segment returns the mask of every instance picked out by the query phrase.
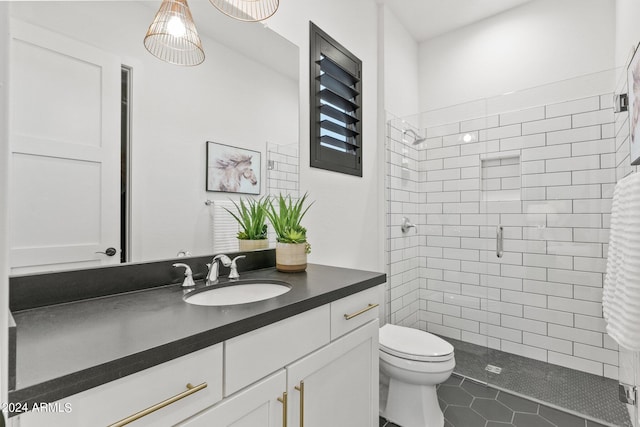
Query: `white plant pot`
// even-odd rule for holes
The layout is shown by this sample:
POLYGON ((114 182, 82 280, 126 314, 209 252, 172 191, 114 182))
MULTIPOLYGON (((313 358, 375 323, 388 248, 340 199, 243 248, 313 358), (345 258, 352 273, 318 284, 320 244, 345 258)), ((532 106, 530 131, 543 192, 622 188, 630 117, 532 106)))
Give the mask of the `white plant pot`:
POLYGON ((240 251, 251 251, 260 249, 264 249, 268 248, 269 241, 266 239, 254 240, 238 239, 238 245, 240 251))
POLYGON ((298 272, 303 272, 306 270, 307 262, 307 255, 306 251, 307 243, 301 243, 297 244, 293 243, 282 243, 278 242, 276 245, 276 268, 278 271, 291 273, 298 272))

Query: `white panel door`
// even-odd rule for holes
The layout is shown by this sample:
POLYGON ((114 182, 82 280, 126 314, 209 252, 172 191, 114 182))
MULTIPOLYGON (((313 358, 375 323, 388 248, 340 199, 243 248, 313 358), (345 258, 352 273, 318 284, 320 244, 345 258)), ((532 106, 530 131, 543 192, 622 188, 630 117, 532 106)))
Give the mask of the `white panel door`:
POLYGON ((287 367, 288 419, 290 427, 323 427, 327 426, 374 427, 379 425, 378 410, 379 370, 378 359, 378 320, 376 319, 287 367))
POLYGON ((10 147, 11 151, 10 200, 10 226, 11 266, 14 273, 119 263, 120 243, 120 62, 116 56, 51 31, 16 20, 11 20, 10 83, 10 147), (111 257, 103 253, 108 248, 115 248, 117 253, 111 257))

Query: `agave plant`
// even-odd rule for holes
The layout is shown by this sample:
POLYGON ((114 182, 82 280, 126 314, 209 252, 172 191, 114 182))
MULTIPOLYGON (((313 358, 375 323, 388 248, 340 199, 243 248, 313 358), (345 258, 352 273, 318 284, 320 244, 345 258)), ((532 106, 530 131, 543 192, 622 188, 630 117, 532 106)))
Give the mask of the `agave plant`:
MULTIPOLYGON (((294 202, 290 195, 284 196, 280 195, 276 200, 270 200, 266 208, 266 214, 273 227, 276 234, 277 241, 281 243, 306 243, 306 229, 301 225, 301 221, 304 216, 313 203, 312 203, 304 209, 304 205, 308 195, 306 193, 303 197, 294 202)), ((307 250, 310 248, 307 243, 307 250)))
POLYGON ((250 198, 245 201, 240 197, 239 204, 232 200, 233 203, 236 208, 237 213, 225 208, 234 218, 238 223, 242 230, 237 233, 237 238, 241 240, 262 240, 267 239, 266 208, 270 201, 265 197, 256 200, 250 198))

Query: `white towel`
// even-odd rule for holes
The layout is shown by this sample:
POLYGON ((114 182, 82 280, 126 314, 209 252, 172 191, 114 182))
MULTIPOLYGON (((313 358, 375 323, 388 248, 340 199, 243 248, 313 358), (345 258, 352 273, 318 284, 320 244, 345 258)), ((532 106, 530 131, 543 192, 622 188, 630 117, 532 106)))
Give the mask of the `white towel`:
POLYGON ((237 239, 238 225, 236 221, 224 208, 234 211, 235 207, 231 201, 224 200, 215 200, 209 207, 212 240, 214 253, 223 253, 237 251, 238 247, 237 239))
POLYGON ((621 346, 633 351, 640 351, 640 173, 634 173, 619 181, 616 185, 612 202, 611 225, 607 264, 606 274, 603 291, 603 314, 607 323, 606 328, 607 333, 621 346))

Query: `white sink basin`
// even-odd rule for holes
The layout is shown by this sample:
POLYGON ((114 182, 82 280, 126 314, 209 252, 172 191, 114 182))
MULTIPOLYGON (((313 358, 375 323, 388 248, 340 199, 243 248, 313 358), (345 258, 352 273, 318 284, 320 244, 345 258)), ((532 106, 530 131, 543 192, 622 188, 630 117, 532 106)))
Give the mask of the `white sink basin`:
POLYGON ((185 301, 191 304, 205 306, 221 306, 243 304, 265 300, 281 295, 291 290, 291 285, 284 282, 272 281, 267 281, 248 280, 244 281, 233 282, 219 286, 214 286, 204 289, 195 291, 191 294, 185 297, 185 301))

